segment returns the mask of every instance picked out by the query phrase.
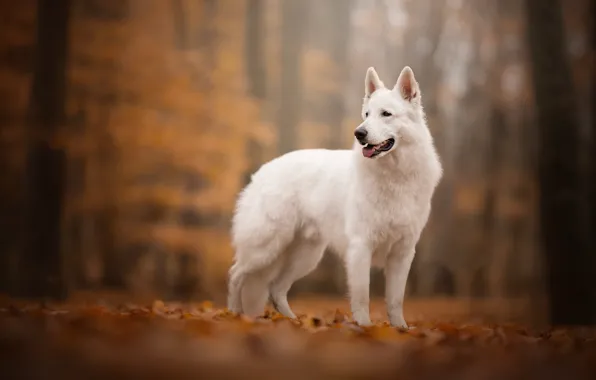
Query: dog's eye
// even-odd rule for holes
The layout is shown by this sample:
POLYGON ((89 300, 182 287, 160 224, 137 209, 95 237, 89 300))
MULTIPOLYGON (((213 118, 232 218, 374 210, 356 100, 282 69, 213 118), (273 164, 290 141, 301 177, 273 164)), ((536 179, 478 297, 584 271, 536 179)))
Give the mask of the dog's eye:
POLYGON ((369 114, 369 113, 367 110, 365 113, 365 118, 368 118, 369 114))
POLYGON ((381 116, 384 117, 388 117, 392 116, 392 113, 389 112, 385 110, 384 109, 381 113, 381 116))

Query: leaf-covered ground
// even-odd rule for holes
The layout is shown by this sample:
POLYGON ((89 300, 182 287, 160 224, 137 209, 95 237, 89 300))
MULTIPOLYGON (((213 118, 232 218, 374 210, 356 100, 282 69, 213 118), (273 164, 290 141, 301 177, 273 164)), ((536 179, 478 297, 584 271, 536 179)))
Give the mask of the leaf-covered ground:
MULTIPOLYGON (((535 330, 516 325, 475 324, 453 318, 408 320, 412 328, 405 332, 387 325, 377 311, 377 325, 362 329, 350 321, 349 314, 341 309, 347 307, 347 302, 295 302, 299 320, 290 320, 270 311, 264 317, 252 319, 232 314, 209 303, 179 304, 156 301, 145 305, 123 304, 73 303, 57 305, 3 302, 0 306, 0 377, 8 379, 252 379, 418 379, 596 379, 596 331, 592 329, 549 329, 535 330)), ((381 305, 375 305, 374 310, 383 310, 381 305)))

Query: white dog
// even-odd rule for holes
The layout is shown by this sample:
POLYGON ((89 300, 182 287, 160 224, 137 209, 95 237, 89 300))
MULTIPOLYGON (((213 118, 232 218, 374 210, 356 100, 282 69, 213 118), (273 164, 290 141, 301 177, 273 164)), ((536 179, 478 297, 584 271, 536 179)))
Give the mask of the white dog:
POLYGON ((262 314, 269 295, 275 308, 287 317, 296 318, 287 301, 287 294, 293 283, 315 269, 328 246, 345 262, 353 318, 360 325, 370 325, 369 306, 370 269, 373 265, 385 268, 386 298, 389 320, 393 326, 407 327, 403 314, 403 302, 406 282, 418 240, 429 216, 433 193, 442 175, 442 167, 425 120, 418 83, 409 67, 403 69, 393 90, 386 88, 372 66, 366 74, 362 116, 364 121, 354 132, 356 139, 353 150, 300 150, 288 153, 265 164, 256 172, 238 200, 232 228, 235 262, 230 270, 228 306, 231 311, 254 316, 262 314))

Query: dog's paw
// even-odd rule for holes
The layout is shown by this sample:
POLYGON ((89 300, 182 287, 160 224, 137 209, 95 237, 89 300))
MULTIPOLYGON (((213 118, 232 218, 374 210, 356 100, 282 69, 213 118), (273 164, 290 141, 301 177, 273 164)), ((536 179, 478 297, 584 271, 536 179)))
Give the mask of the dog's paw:
POLYGON ((357 312, 353 314, 353 318, 356 323, 360 326, 364 327, 373 325, 372 324, 369 314, 365 312, 357 312))
POLYGON ((403 317, 394 320, 390 320, 390 324, 394 327, 403 330, 408 330, 409 328, 409 327, 403 317))

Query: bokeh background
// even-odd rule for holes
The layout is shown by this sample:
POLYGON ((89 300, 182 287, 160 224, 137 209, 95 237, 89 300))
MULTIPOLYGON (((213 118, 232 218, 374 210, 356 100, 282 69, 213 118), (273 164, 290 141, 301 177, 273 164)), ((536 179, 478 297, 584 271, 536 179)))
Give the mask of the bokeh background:
MULTIPOLYGON (((299 148, 350 148, 359 118, 366 67, 374 66, 388 86, 393 84, 404 65, 411 65, 419 82, 430 127, 446 171, 436 194, 431 218, 420 243, 407 288, 408 299, 465 299, 471 313, 512 313, 540 319, 545 306, 545 265, 540 234, 540 142, 531 69, 535 55, 528 45, 527 3, 515 0, 74 0, 42 1, 22 0, 0 2, 0 292, 27 297, 68 297, 114 293, 125 297, 225 301, 228 268, 233 256, 228 230, 236 196, 258 166, 278 155, 299 148), (497 309, 487 301, 501 299, 497 309)), ((571 74, 564 86, 572 92, 578 144, 560 144, 561 152, 592 152, 594 67, 593 2, 586 0, 546 1, 563 20, 562 53, 571 74)), ((327 255, 316 271, 293 286, 292 297, 344 297, 346 292, 344 269, 332 255, 327 255)), ((383 295, 383 275, 374 271, 371 292, 376 298, 383 295)), ((589 184, 588 166, 579 166, 577 175, 589 184)), ((574 227, 589 237, 588 225, 578 218, 574 227)), ((552 77, 562 75, 555 64, 552 77)))

